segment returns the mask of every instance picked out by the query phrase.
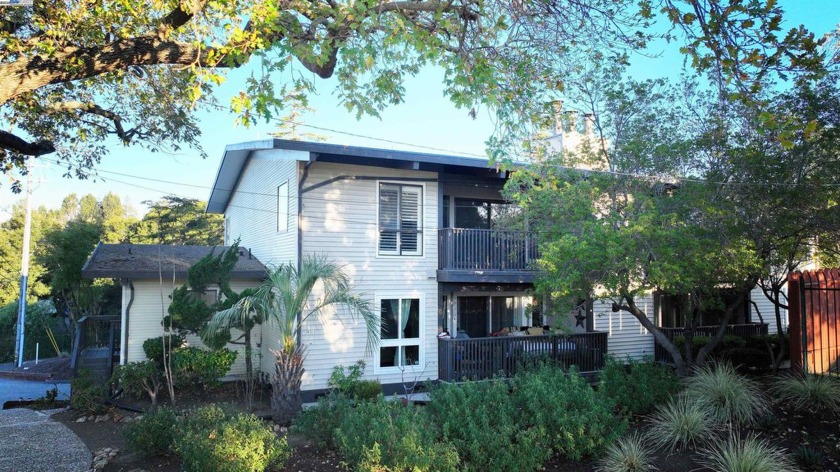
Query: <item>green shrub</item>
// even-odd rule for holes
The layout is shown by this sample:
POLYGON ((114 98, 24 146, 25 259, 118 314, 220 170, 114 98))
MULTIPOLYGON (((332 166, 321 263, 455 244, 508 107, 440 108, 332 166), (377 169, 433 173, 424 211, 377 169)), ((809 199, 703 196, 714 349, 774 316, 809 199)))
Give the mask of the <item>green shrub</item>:
POLYGON ((381 399, 377 401, 363 402, 348 411, 335 434, 338 448, 346 460, 355 470, 434 471, 458 471, 458 455, 450 445, 437 442, 437 430, 424 411, 412 404, 404 405, 400 402, 387 401, 381 399))
POLYGON ((626 428, 626 421, 614 414, 615 404, 612 400, 596 393, 585 379, 574 370, 567 373, 556 367, 546 365, 536 370, 519 375, 513 380, 512 404, 519 408, 521 413, 515 417, 521 430, 541 431, 550 448, 555 452, 576 460, 599 451, 623 434, 626 428))
POLYGON ((293 421, 292 428, 294 432, 312 441, 319 446, 335 446, 335 432, 340 426, 351 409, 354 402, 346 396, 337 392, 333 392, 319 399, 317 405, 303 410, 293 421))
POLYGON ((803 376, 787 375, 780 378, 771 386, 771 390, 777 398, 798 410, 808 410, 812 411, 827 410, 836 411, 840 410, 840 382, 835 377, 807 374, 803 376))
MULTIPOLYGON (((521 426, 527 419, 519 404, 513 402, 506 382, 499 380, 480 382, 466 382, 462 384, 444 384, 431 389, 429 402, 426 407, 436 424, 440 427, 443 440, 452 444, 456 449, 461 460, 461 467, 466 470, 514 470, 525 471, 538 470, 551 454, 549 433, 540 427, 525 428, 521 426)), ((552 392, 551 398, 556 400, 559 396, 552 392)))
POLYGON ((730 436, 727 440, 714 443, 709 447, 701 450, 702 465, 716 471, 727 472, 792 472, 798 470, 783 451, 773 446, 768 442, 752 436, 743 441, 737 436, 730 436))
POLYGON ((792 455, 793 460, 805 471, 818 471, 823 470, 824 455, 818 450, 812 447, 809 447, 805 445, 799 445, 792 455))
POLYGON ((651 417, 651 423, 647 433, 648 437, 657 448, 667 447, 671 451, 681 448, 696 445, 711 435, 713 426, 712 413, 711 407, 706 403, 692 401, 685 397, 677 397, 668 403, 659 407, 651 417))
POLYGON ((382 388, 379 380, 362 380, 366 363, 361 360, 346 368, 341 365, 335 366, 328 381, 328 385, 339 392, 352 398, 358 401, 372 400, 382 393, 382 388))
POLYGON ((686 387, 683 394, 688 397, 691 401, 705 403, 710 407, 713 419, 716 423, 741 424, 752 424, 759 415, 767 411, 767 402, 757 383, 739 374, 731 364, 725 363, 700 368, 690 377, 686 381, 686 387))
POLYGON ((680 388, 679 380, 671 368, 664 367, 649 360, 640 362, 628 359, 626 366, 610 356, 600 374, 599 393, 614 401, 618 406, 623 415, 642 415, 650 413, 656 406, 667 403, 673 394, 677 393, 680 388))
POLYGON ((135 421, 127 424, 124 431, 127 440, 131 447, 148 455, 157 456, 173 454, 173 444, 176 433, 179 429, 179 419, 174 409, 165 407, 161 407, 148 412, 135 421))
POLYGON ((71 381, 71 391, 70 402, 71 408, 85 414, 98 414, 104 410, 104 403, 107 393, 107 387, 96 379, 93 374, 89 369, 81 369, 71 381))
POLYGON ((635 433, 632 435, 620 438, 609 446, 600 460, 596 470, 600 472, 639 472, 656 471, 657 469, 652 462, 653 458, 649 449, 645 444, 642 437, 635 433))
POLYGON ((176 349, 173 354, 172 363, 175 385, 182 388, 205 390, 216 387, 220 385, 220 379, 228 373, 237 356, 237 352, 226 349, 222 349, 210 351, 192 347, 176 349))
POLYGON ((183 422, 183 426, 176 436, 174 442, 174 449, 181 459, 182 469, 189 472, 215 471, 222 472, 245 472, 281 469, 291 453, 285 439, 278 438, 262 421, 252 415, 241 414, 231 417, 226 416, 222 409, 217 406, 210 406, 197 409, 189 414, 183 422))
POLYGON ((132 362, 122 366, 118 366, 111 378, 111 384, 123 389, 124 394, 137 398, 141 398, 144 394, 148 395, 153 405, 157 403, 157 395, 164 380, 161 372, 154 362, 148 360, 139 362, 132 362))
MULTIPOLYGON (((164 336, 146 339, 143 343, 142 347, 147 359, 152 361, 161 369, 163 369, 164 359, 164 336)), ((184 345, 185 339, 181 336, 174 334, 170 336, 169 342, 173 351, 184 345)))
MULTIPOLYGON (((717 352, 728 349, 741 348, 747 346, 747 341, 742 337, 735 335, 725 335, 715 347, 713 352, 717 352)), ((694 352, 706 346, 711 341, 711 337, 707 336, 694 336, 692 339, 692 344, 694 352)), ((684 349, 686 338, 683 336, 675 336, 673 342, 681 351, 684 349)))

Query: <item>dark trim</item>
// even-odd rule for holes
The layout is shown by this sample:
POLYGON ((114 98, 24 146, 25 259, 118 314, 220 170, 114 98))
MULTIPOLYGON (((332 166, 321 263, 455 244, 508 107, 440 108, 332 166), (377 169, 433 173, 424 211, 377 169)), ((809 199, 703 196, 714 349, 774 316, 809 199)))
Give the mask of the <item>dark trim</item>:
POLYGON ((535 281, 536 272, 532 271, 506 271, 485 270, 481 271, 469 270, 437 270, 437 281, 443 283, 494 283, 507 284, 511 283, 518 284, 531 284, 535 281))
POLYGON ((385 176, 365 176, 343 175, 339 175, 339 176, 314 184, 306 188, 302 188, 301 194, 329 185, 338 181, 346 180, 347 181, 372 181, 383 180, 404 182, 437 182, 437 178, 414 178, 385 176))
MULTIPOLYGON (((312 403, 329 393, 330 389, 316 389, 312 390, 305 390, 301 392, 301 398, 304 403, 312 403)), ((405 395, 405 385, 401 383, 392 383, 388 384, 382 384, 383 393, 385 396, 400 395, 405 395)), ((427 391, 426 385, 430 383, 438 383, 437 379, 428 381, 419 381, 413 392, 415 394, 427 391)), ((414 385, 413 380, 407 384, 414 385)))
MULTIPOLYGON (((120 279, 124 278, 129 279, 138 279, 142 280, 149 279, 159 280, 160 271, 144 271, 124 269, 120 270, 97 269, 95 270, 82 271, 82 277, 89 279, 103 278, 120 279)), ((266 274, 265 270, 249 270, 247 271, 233 271, 230 275, 232 279, 257 279, 261 280, 265 278, 266 274)), ((187 274, 187 270, 176 270, 173 277, 180 278, 186 278, 187 274)), ((173 273, 169 271, 166 271, 167 276, 173 273)))

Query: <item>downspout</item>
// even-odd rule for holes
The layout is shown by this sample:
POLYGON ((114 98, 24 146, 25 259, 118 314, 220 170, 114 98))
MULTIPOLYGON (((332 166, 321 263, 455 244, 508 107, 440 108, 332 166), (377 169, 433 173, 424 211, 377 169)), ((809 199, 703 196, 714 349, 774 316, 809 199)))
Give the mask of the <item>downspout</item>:
POLYGON ((121 346, 123 365, 128 365, 128 359, 127 357, 128 353, 129 327, 129 320, 130 310, 135 298, 135 288, 131 279, 126 279, 125 283, 128 285, 130 292, 130 298, 125 310, 125 316, 124 325, 121 327, 124 334, 124 339, 121 339, 121 346))
MULTIPOLYGON (((303 199, 303 192, 302 190, 308 176, 310 166, 317 160, 317 154, 312 153, 308 162, 304 166, 303 172, 297 189, 298 202, 297 221, 297 270, 300 271, 302 258, 303 249, 302 242, 303 234, 301 222, 302 221, 303 199)), ((298 329, 297 338, 298 347, 302 345, 302 329, 298 329)))

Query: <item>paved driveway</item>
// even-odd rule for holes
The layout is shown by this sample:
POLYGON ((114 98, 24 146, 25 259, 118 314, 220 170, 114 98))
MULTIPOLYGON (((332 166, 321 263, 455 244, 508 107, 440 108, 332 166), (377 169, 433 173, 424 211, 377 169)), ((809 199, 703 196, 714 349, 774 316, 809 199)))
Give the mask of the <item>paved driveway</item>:
POLYGON ((74 433, 61 423, 50 420, 49 413, 27 409, 0 410, 0 472, 39 472, 43 471, 66 472, 82 472, 90 470, 92 455, 86 446, 74 433))
POLYGON ((63 400, 69 399, 70 389, 69 383, 64 382, 55 384, 50 382, 38 381, 29 381, 12 379, 0 378, 0 409, 6 401, 25 400, 34 400, 43 397, 47 390, 57 387, 59 392, 58 399, 63 400))

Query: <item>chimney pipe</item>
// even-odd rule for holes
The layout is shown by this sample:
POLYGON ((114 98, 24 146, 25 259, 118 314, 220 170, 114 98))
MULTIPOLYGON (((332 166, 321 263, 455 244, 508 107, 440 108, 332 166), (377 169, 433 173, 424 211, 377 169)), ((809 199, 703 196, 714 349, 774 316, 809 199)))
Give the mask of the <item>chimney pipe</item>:
POLYGON ((595 117, 593 113, 585 113, 584 116, 584 134, 587 136, 593 136, 594 134, 595 121, 595 117))

